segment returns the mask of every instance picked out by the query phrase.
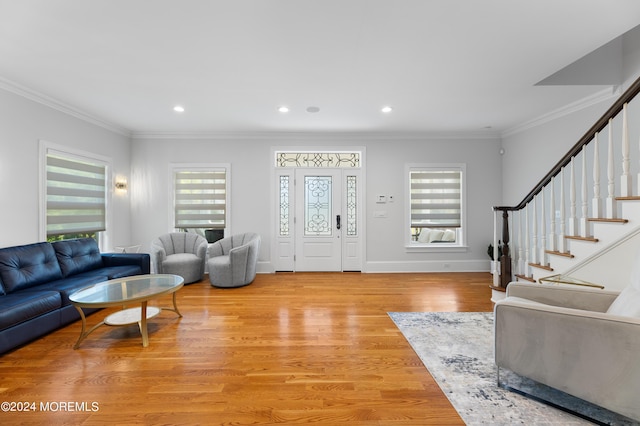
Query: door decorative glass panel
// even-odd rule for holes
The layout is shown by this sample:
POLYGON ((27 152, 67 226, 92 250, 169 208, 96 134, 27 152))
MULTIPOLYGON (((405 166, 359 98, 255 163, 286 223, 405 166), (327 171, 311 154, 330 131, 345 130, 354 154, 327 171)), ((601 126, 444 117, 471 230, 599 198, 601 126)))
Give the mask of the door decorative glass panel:
POLYGON ((280 236, 289 236, 289 176, 280 176, 280 227, 280 236))
POLYGON ((356 176, 347 176, 347 194, 347 202, 346 206, 347 210, 347 236, 357 236, 357 183, 356 176))
POLYGON ((305 176, 304 218, 305 222, 304 231, 305 236, 332 236, 332 207, 331 203, 332 197, 332 180, 331 176, 305 176))
POLYGON ((360 152, 276 152, 276 167, 291 167, 320 168, 360 168, 360 152))

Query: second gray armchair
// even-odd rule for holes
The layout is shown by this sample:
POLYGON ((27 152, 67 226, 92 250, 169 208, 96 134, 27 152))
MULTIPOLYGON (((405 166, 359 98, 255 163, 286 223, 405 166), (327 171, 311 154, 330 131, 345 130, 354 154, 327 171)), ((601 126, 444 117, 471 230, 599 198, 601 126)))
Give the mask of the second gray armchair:
POLYGON ((257 262, 260 248, 261 239, 259 235, 255 233, 243 233, 219 240, 209 246, 209 257, 208 261, 209 277, 212 286, 217 287, 239 287, 249 284, 255 279, 257 262))

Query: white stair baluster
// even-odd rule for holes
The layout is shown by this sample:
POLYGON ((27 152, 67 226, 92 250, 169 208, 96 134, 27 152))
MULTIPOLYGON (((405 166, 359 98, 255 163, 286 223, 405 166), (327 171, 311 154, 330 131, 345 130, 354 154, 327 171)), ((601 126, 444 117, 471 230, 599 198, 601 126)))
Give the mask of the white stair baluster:
POLYGON ((538 242, 537 231, 537 224, 538 220, 537 215, 537 196, 535 196, 533 200, 533 206, 532 204, 533 209, 532 218, 532 233, 531 231, 532 239, 531 263, 538 264, 538 247, 537 240, 538 242))
POLYGON ((582 167, 581 198, 582 196, 581 203, 582 211, 581 220, 581 237, 588 237, 590 233, 588 217, 588 203, 587 196, 588 198, 587 187, 587 174, 586 145, 584 145, 582 149, 582 167))
POLYGON ((530 254, 531 253, 530 248, 531 241, 530 240, 529 217, 529 203, 525 207, 525 262, 525 266, 526 270, 524 275, 527 277, 531 277, 532 276, 530 264, 532 262, 530 254))
POLYGON ((623 104, 622 119, 622 171, 620 192, 620 196, 624 197, 628 197, 632 195, 632 180, 630 172, 630 165, 629 150, 630 150, 628 134, 627 109, 627 103, 623 104))
POLYGON ((509 223, 509 229, 510 235, 514 235, 513 239, 511 239, 509 244, 510 256, 511 267, 510 268, 511 274, 510 281, 512 281, 515 274, 517 270, 517 251, 516 249, 514 228, 515 224, 515 213, 513 210, 507 220, 509 223))
POLYGON ((539 194, 541 202, 541 207, 540 211, 541 215, 540 241, 539 247, 540 253, 540 264, 544 266, 548 265, 546 249, 546 212, 545 205, 544 186, 539 194))
POLYGON ((608 189, 608 195, 606 199, 606 215, 605 217, 609 219, 616 218, 617 213, 616 210, 614 172, 615 174, 614 165, 614 154, 613 141, 612 124, 613 120, 609 118, 608 129, 608 156, 607 167, 608 189))
POLYGON ((523 225, 523 217, 525 213, 524 208, 518 212, 518 269, 517 267, 518 274, 526 276, 523 241, 522 227, 523 225))
POLYGON ((575 157, 572 157, 570 164, 570 186, 569 190, 570 194, 570 206, 569 229, 569 236, 578 236, 579 232, 578 222, 576 210, 576 196, 575 173, 575 157))
POLYGON ((560 227, 558 241, 558 251, 562 253, 567 253, 565 234, 565 222, 566 218, 565 205, 565 194, 564 171, 564 166, 560 172, 560 227))
POLYGON ((550 214, 550 231, 548 239, 548 244, 549 250, 555 252, 557 251, 556 230, 556 222, 555 199, 555 177, 552 177, 550 185, 550 206, 549 210, 550 214))
POLYGON ((593 189, 592 210, 592 214, 594 218, 602 218, 602 200, 600 194, 600 172, 599 149, 599 135, 597 132, 593 141, 594 147, 593 172, 593 189))

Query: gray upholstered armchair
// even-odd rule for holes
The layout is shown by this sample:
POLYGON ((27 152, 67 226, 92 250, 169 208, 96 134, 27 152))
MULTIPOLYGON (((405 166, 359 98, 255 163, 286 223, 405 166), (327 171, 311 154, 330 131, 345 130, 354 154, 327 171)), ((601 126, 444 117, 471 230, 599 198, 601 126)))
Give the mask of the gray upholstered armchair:
POLYGON ((176 232, 163 235, 151 242, 151 258, 155 268, 155 272, 159 274, 171 274, 183 276, 185 284, 196 282, 202 279, 204 275, 207 247, 208 243, 204 237, 194 233, 182 232, 176 232))
POLYGON ((510 283, 507 288, 507 297, 495 304, 495 360, 499 371, 504 368, 613 411, 640 421, 640 406, 638 398, 640 394, 640 364, 637 359, 640 352, 640 279, 621 292, 608 291, 585 287, 561 285, 549 285, 515 282, 510 283))
POLYGON ((212 244, 209 248, 209 257, 208 261, 209 277, 212 286, 219 287, 237 287, 249 284, 255 279, 257 262, 259 253, 261 239, 259 235, 255 233, 244 233, 221 239, 212 244))

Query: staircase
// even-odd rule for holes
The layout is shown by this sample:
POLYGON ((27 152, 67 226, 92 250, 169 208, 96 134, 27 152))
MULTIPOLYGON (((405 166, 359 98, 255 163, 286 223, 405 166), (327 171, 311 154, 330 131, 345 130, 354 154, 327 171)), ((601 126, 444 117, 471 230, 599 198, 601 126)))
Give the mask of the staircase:
POLYGON ((610 289, 620 289, 627 284, 633 260, 640 247, 640 99, 635 100, 640 90, 639 78, 625 92, 517 206, 494 206, 494 258, 498 257, 498 244, 502 243, 502 257, 494 263, 493 280, 494 299, 501 298, 498 292, 504 292, 509 282, 516 280, 538 282, 551 276, 568 276, 610 289))

